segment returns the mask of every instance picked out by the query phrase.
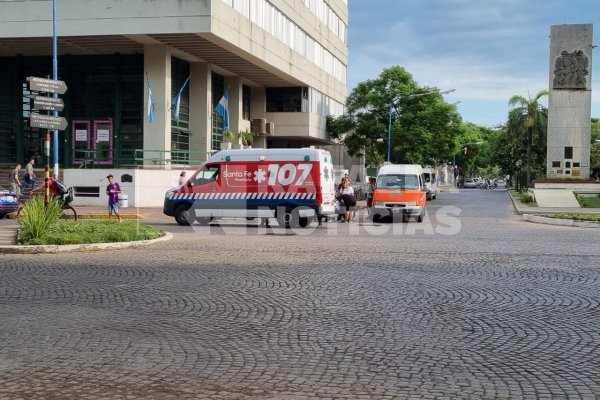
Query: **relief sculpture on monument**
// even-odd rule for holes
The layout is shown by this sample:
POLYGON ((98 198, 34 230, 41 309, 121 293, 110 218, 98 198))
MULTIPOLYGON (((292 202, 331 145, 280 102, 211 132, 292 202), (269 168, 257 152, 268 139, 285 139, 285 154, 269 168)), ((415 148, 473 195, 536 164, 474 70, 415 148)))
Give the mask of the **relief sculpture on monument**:
POLYGON ((586 89, 586 75, 588 75, 588 57, 584 54, 582 50, 577 50, 570 53, 566 50, 563 50, 560 56, 555 59, 553 86, 556 89, 586 89))

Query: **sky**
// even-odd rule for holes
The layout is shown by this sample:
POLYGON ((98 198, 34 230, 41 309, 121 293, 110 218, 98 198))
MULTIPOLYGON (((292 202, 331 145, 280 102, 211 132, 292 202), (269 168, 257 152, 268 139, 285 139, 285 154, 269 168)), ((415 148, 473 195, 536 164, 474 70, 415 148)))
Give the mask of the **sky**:
MULTIPOLYGON (((443 97, 449 103, 455 103, 464 121, 490 127, 506 122, 509 109, 508 101, 514 94, 527 98, 549 87, 549 54, 551 25, 572 24, 593 24, 594 36, 593 45, 600 45, 600 6, 597 0, 349 0, 349 61, 347 77, 348 94, 360 82, 377 78, 384 68, 399 65, 411 73, 419 86, 436 87, 443 91, 456 89, 443 97)), ((592 92, 592 117, 600 118, 600 47, 593 49, 591 64, 592 92)))

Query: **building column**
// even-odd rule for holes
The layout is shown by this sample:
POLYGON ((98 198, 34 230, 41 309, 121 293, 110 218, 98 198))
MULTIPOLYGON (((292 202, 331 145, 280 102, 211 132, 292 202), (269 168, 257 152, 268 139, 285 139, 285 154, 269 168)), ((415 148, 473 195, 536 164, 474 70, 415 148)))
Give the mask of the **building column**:
MULTIPOLYGON (((211 152, 212 128, 212 120, 211 122, 212 110, 211 71, 209 64, 205 63, 190 63, 190 70, 191 73, 190 86, 190 152, 211 152)), ((200 158, 202 162, 208 157, 200 153, 192 153, 190 156, 192 163, 200 158)))
MULTIPOLYGON (((171 148, 171 120, 170 116, 171 98, 171 53, 169 47, 162 45, 144 45, 144 69, 150 82, 154 99, 154 118, 152 124, 147 121, 148 99, 148 84, 144 78, 144 122, 143 126, 144 132, 143 138, 144 156, 144 160, 143 164, 155 165, 158 160, 167 159, 171 158, 169 151, 171 148)), ((161 162, 166 168, 170 168, 170 164, 165 162, 161 162)))

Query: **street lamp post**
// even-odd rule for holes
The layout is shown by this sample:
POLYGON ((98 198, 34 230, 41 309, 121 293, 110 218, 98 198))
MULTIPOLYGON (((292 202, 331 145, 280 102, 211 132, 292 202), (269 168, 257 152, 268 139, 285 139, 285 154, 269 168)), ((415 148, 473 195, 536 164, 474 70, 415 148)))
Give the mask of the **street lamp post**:
POLYGON ((392 118, 392 113, 393 109, 394 108, 390 107, 389 112, 388 131, 387 151, 387 160, 388 164, 390 162, 391 154, 391 138, 392 118))
MULTIPOLYGON (((387 155, 387 162, 389 163, 391 160, 391 141, 392 119, 392 113, 394 110, 394 105, 392 105, 389 110, 388 121, 388 132, 387 155)), ((394 103, 400 102, 399 101, 404 98, 411 98, 418 97, 438 93, 437 91, 430 91, 425 93, 413 94, 405 96, 401 96, 397 98, 394 103)), ((447 94, 455 91, 455 89, 451 89, 443 92, 439 92, 441 94, 447 94)))
POLYGON ((532 142, 533 118, 530 113, 527 116, 527 120, 526 124, 527 128, 527 157, 526 180, 526 186, 529 187, 531 176, 531 170, 532 142))

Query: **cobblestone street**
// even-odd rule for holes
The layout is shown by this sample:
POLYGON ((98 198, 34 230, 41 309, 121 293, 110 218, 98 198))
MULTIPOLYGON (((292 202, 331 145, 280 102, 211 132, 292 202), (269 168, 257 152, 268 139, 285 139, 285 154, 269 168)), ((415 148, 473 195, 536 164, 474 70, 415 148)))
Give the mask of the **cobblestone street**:
POLYGON ((325 224, 305 235, 257 227, 258 223, 225 222, 209 228, 181 227, 170 221, 156 222, 159 227, 174 233, 174 239, 150 247, 104 252, 39 255, 0 255, 0 399, 378 399, 491 398, 591 399, 600 397, 600 291, 600 250, 597 230, 541 225, 525 222, 515 215, 506 191, 463 190, 459 193, 442 193, 427 206, 430 218, 422 224, 325 224))

